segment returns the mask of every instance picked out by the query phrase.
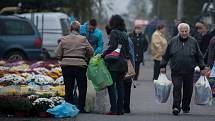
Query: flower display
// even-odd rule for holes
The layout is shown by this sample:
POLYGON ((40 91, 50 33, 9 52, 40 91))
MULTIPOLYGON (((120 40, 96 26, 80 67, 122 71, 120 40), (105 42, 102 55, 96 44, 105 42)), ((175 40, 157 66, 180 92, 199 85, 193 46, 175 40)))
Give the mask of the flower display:
MULTIPOLYGON (((33 111, 34 113, 45 112, 46 112, 47 109, 52 108, 64 102, 64 98, 56 96, 64 96, 65 94, 64 83, 62 75, 62 71, 60 66, 58 62, 55 60, 51 61, 39 61, 35 63, 32 64, 32 62, 22 61, 10 63, 4 61, 0 62, 0 95, 3 96, 14 96, 15 99, 11 99, 11 103, 7 105, 6 105, 2 103, 5 110, 2 110, 3 113, 8 108, 12 110, 10 111, 15 111, 14 113, 21 111, 25 112, 29 112, 33 111), (30 111, 28 110, 33 109, 30 111)), ((5 101, 6 104, 9 101, 5 101)), ((0 111, 1 113, 1 108, 0 111)))
POLYGON ((65 101, 64 98, 58 96, 56 97, 51 97, 50 99, 54 102, 55 106, 59 105, 65 101))
POLYGON ((61 73, 62 71, 61 67, 56 67, 54 68, 53 68, 50 70, 56 72, 61 73))
POLYGON ((54 79, 56 79, 60 77, 61 75, 62 77, 62 71, 60 67, 55 67, 51 69, 47 74, 47 76, 49 76, 53 78, 54 79))
POLYGON ((26 71, 30 70, 30 66, 26 64, 22 64, 24 65, 15 66, 10 68, 10 71, 26 71))
POLYGON ((39 97, 45 98, 49 98, 56 95, 55 94, 53 91, 45 90, 38 90, 40 91, 36 91, 35 94, 38 95, 39 95, 39 97))
POLYGON ((64 80, 62 75, 61 77, 60 77, 53 82, 54 85, 63 85, 64 84, 64 80))
POLYGON ((18 62, 7 63, 3 65, 9 67, 19 66, 26 63, 25 61, 16 61, 18 62))
POLYGON ((0 95, 17 95, 19 91, 19 87, 18 87, 14 85, 9 85, 11 86, 4 86, 0 88, 0 95))
POLYGON ((20 84, 26 84, 26 81, 24 77, 19 76, 15 74, 8 74, 4 75, 4 76, 0 78, 0 83, 9 82, 10 81, 14 83, 15 85, 20 84))
POLYGON ((32 74, 28 73, 22 73, 20 76, 24 77, 25 79, 33 77, 32 76, 32 74))
POLYGON ((49 87, 50 92, 51 91, 53 91, 57 94, 56 95, 64 97, 62 96, 65 96, 65 86, 63 85, 57 85, 59 86, 55 86, 49 87))
POLYGON ((37 95, 31 95, 26 97, 28 98, 28 99, 33 102, 40 97, 37 95))
POLYGON ((54 60, 55 61, 44 61, 46 62, 42 61, 39 61, 35 63, 31 64, 31 68, 35 68, 42 67, 49 69, 56 67, 60 67, 59 66, 58 62, 54 60))
POLYGON ((42 64, 45 62, 41 61, 39 61, 37 62, 32 64, 31 67, 32 68, 42 67, 42 64))
POLYGON ((45 85, 52 84, 54 81, 51 77, 42 75, 34 75, 26 80, 29 82, 34 82, 36 84, 41 85, 45 85))
POLYGON ((10 67, 0 66, 0 70, 3 71, 7 71, 11 68, 10 67))
POLYGON ((39 74, 46 75, 47 72, 48 74, 49 70, 43 67, 39 67, 37 68, 33 68, 33 71, 37 72, 39 74))
POLYGON ((10 80, 5 80, 1 78, 0 79, 0 86, 4 86, 3 87, 7 86, 14 85, 14 82, 10 80))
POLYGON ((50 108, 54 108, 55 107, 54 103, 51 99, 45 98, 39 98, 35 100, 32 104, 34 109, 41 112, 46 112, 46 110, 50 108))
POLYGON ((6 61, 1 60, 0 62, 0 66, 4 66, 2 65, 6 64, 6 61))

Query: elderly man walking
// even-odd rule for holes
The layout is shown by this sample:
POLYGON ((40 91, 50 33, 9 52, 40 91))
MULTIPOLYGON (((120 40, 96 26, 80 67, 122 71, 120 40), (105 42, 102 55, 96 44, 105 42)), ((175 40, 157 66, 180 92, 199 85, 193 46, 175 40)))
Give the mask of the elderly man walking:
POLYGON ((182 109, 184 113, 189 113, 190 109, 190 104, 193 91, 193 75, 195 66, 197 65, 200 67, 202 76, 204 73, 205 75, 205 67, 202 54, 199 47, 198 42, 193 37, 189 36, 190 28, 190 26, 186 23, 180 23, 178 26, 178 32, 179 34, 171 39, 168 44, 166 52, 164 55, 162 59, 160 71, 162 73, 166 73, 166 66, 169 60, 170 62, 171 74, 173 85, 173 101, 172 112, 174 115, 178 115, 182 109), (183 97, 181 91, 181 90, 183 86, 183 97), (182 101, 182 106, 181 104, 182 101))

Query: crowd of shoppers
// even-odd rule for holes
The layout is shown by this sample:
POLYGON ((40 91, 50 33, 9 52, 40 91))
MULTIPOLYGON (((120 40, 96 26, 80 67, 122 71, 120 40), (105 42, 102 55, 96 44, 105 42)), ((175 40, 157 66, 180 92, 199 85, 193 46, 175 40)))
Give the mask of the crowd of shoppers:
POLYGON ((178 115, 182 109, 184 113, 189 113, 190 109, 190 104, 193 91, 193 82, 194 68, 199 65, 202 75, 204 75, 208 69, 207 67, 212 68, 215 58, 214 47, 215 49, 215 31, 210 32, 207 24, 201 21, 196 23, 195 28, 195 33, 190 34, 191 27, 186 23, 181 23, 177 20, 177 30, 174 31, 174 36, 169 40, 166 39, 165 34, 165 24, 160 22, 157 23, 156 28, 152 35, 150 41, 144 33, 144 26, 134 22, 134 26, 132 32, 128 33, 124 19, 119 15, 113 15, 105 28, 109 42, 107 50, 103 50, 104 38, 102 31, 97 26, 97 20, 92 19, 82 25, 77 21, 71 22, 71 32, 70 34, 59 39, 59 43, 56 51, 57 57, 60 62, 64 79, 65 89, 65 100, 73 105, 74 101, 74 93, 75 81, 79 91, 78 98, 78 102, 77 106, 81 113, 86 113, 84 108, 85 106, 87 87, 87 81, 86 72, 88 63, 91 57, 98 54, 103 58, 110 73, 113 81, 113 84, 107 87, 111 106, 109 112, 105 113, 107 115, 122 115, 125 113, 130 113, 130 103, 131 87, 133 79, 138 80, 140 65, 142 62, 144 65, 144 54, 148 48, 148 43, 150 43, 151 56, 154 61, 154 67, 153 80, 157 80, 160 73, 166 73, 166 67, 169 61, 170 62, 171 74, 173 85, 173 101, 172 112, 174 115, 178 115), (128 60, 131 60, 136 73, 134 77, 124 78, 128 70, 128 60), (119 59, 115 60, 105 60, 106 56, 117 49, 120 49, 119 59))

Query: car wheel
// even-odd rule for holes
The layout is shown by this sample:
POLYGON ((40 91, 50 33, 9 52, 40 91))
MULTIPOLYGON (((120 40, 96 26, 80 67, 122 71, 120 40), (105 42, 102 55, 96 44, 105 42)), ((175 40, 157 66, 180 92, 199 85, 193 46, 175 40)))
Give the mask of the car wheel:
POLYGON ((10 62, 18 61, 25 60, 27 59, 25 55, 24 54, 24 53, 17 51, 12 51, 14 52, 9 52, 5 57, 6 60, 10 62))

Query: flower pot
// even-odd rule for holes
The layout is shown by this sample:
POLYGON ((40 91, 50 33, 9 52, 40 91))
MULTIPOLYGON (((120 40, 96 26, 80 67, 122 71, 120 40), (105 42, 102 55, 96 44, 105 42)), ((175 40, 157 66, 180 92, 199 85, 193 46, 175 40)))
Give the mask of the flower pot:
POLYGON ((48 117, 50 115, 46 112, 39 112, 38 115, 39 117, 44 118, 48 117))

